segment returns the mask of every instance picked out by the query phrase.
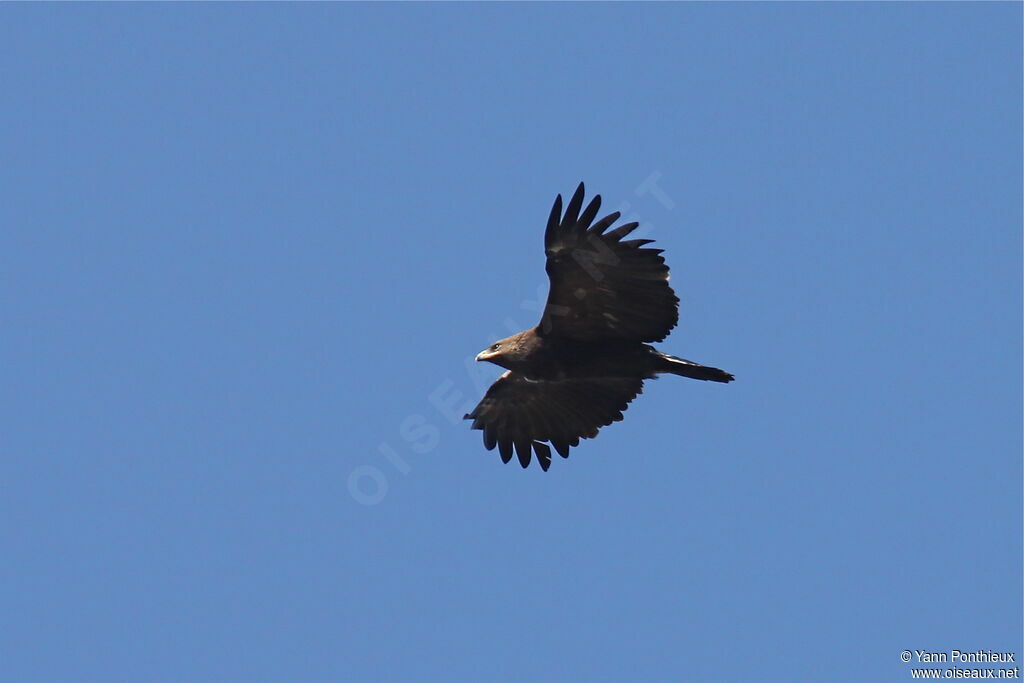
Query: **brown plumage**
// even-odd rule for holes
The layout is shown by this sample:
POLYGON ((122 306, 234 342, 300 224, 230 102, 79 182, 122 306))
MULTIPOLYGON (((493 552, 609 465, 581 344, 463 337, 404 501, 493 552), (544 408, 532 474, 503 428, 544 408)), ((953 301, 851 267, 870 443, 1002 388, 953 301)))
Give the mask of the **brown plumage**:
POLYGON ((551 446, 564 458, 581 438, 595 438, 600 428, 621 419, 630 401, 642 392, 643 381, 664 373, 720 382, 733 381, 730 373, 660 353, 646 342, 661 342, 678 322, 678 299, 668 283, 669 274, 660 250, 645 247, 653 240, 623 240, 639 226, 634 221, 609 230, 620 216, 617 211, 594 222, 602 201, 598 194, 583 211, 584 186, 581 182, 562 215, 562 195, 555 199, 545 233, 546 270, 550 280, 549 296, 539 325, 497 342, 475 357, 507 368, 466 419, 473 420, 472 428, 482 430, 486 449, 498 448, 503 461, 508 463, 514 452, 523 468, 529 465, 532 451, 545 472, 551 464, 551 446))

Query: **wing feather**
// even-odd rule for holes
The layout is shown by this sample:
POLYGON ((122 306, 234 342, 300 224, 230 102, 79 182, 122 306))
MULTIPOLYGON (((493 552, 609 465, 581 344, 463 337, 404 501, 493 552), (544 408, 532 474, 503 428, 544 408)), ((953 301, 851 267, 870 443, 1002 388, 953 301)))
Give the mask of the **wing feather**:
POLYGON ((580 209, 581 208, 584 194, 584 188, 583 183, 581 183, 570 200, 566 208, 564 217, 562 221, 563 226, 568 223, 570 226, 575 227, 577 223, 580 209))
POLYGON ((601 196, 596 194, 579 219, 577 225, 579 230, 587 230, 590 226, 601 206, 601 196))
POLYGON ((609 232, 607 236, 615 240, 621 240, 621 238, 627 236, 639 226, 639 222, 630 222, 622 225, 609 232))
POLYGON ((538 441, 533 441, 533 447, 539 463, 543 471, 547 471, 550 466, 551 460, 551 448, 545 444, 538 441))
POLYGON ((620 218, 620 212, 616 211, 601 219, 592 225, 589 229, 589 233, 600 235, 616 221, 620 218))
POLYGON ((555 239, 555 235, 560 223, 562 207, 562 196, 558 194, 554 203, 549 217, 545 234, 545 242, 555 239))
POLYGON ((499 453, 503 463, 507 464, 512 459, 512 443, 510 439, 502 438, 498 440, 499 453))

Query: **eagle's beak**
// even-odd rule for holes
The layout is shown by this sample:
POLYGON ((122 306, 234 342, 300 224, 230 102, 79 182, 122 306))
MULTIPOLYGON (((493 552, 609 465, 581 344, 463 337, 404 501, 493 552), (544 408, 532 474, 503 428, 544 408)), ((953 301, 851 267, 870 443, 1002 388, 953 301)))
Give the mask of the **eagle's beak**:
POLYGON ((500 350, 493 350, 492 351, 493 347, 488 347, 476 355, 475 359, 477 362, 482 361, 488 361, 500 355, 500 350))

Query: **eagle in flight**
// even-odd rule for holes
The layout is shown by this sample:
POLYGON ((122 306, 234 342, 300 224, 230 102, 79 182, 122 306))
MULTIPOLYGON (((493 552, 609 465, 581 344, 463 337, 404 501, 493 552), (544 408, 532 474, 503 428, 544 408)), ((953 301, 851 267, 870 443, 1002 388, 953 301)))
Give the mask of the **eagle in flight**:
POLYGON ((664 373, 724 383, 735 379, 730 373, 660 352, 648 343, 662 341, 678 322, 678 300, 669 283, 669 270, 659 249, 648 248, 649 239, 624 239, 639 226, 635 221, 611 228, 621 215, 616 211, 594 222, 602 202, 599 194, 583 209, 584 186, 581 182, 562 214, 562 195, 556 197, 547 224, 544 241, 550 292, 539 325, 496 342, 476 356, 476 361, 489 361, 507 369, 466 418, 472 421, 472 429, 482 430, 486 449, 498 448, 502 461, 508 464, 514 452, 523 468, 528 467, 533 452, 545 472, 551 464, 551 445, 564 459, 581 438, 595 438, 600 428, 620 420, 630 401, 642 392, 643 381, 664 373))

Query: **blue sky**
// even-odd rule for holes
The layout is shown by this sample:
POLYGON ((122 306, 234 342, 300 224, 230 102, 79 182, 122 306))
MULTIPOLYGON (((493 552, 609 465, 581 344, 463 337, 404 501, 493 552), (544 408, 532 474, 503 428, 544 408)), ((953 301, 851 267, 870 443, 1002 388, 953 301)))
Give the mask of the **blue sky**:
POLYGON ((909 681, 902 649, 1014 651, 1022 657, 1021 3, 851 4, 8 5, 0 9, 0 226, 0 292, 3 424, 0 470, 0 659, 9 680, 698 681, 909 681), (551 200, 583 180, 667 250, 682 321, 661 349, 734 372, 728 387, 662 377, 613 425, 544 472, 503 464, 458 415, 501 371, 467 361, 492 340, 536 323, 546 286, 541 239, 551 200))

